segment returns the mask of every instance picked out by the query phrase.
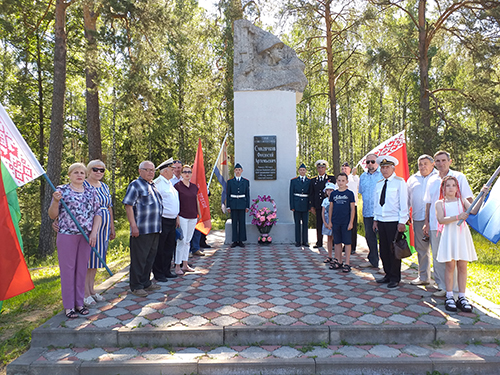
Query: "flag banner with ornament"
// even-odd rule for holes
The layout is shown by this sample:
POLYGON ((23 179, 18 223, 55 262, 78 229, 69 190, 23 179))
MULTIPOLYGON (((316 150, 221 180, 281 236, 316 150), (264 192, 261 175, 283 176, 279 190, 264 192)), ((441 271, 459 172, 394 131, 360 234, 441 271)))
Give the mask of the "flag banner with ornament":
MULTIPOLYGON (((361 166, 366 173, 367 170, 366 159, 369 154, 374 154, 378 156, 385 155, 389 155, 398 159, 399 163, 395 168, 396 175, 402 178, 404 178, 406 182, 410 176, 408 163, 406 141, 405 136, 405 132, 404 130, 383 142, 366 154, 357 164, 361 166)), ((414 233, 412 224, 410 224, 405 233, 407 238, 409 239, 409 245, 412 253, 416 252, 414 245, 414 233)), ((411 216, 411 210, 410 212, 410 218, 411 216)))
POLYGON ((31 290, 34 286, 22 252, 22 240, 19 229, 20 211, 16 192, 16 188, 42 175, 44 171, 20 134, 1 104, 0 105, 0 153, 1 157, 0 200, 0 237, 2 241, 0 248, 0 301, 8 299, 31 290))
POLYGON ((222 145, 221 149, 217 163, 214 169, 214 172, 218 180, 222 187, 221 199, 221 203, 225 205, 226 198, 227 182, 229 178, 228 162, 227 149, 227 142, 225 139, 222 145))

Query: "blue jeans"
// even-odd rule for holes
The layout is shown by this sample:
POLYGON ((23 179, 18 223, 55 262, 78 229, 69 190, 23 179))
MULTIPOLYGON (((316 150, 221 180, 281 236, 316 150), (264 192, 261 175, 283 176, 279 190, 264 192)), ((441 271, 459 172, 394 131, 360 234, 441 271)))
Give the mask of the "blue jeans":
POLYGON ((195 228, 190 244, 190 251, 191 253, 195 253, 196 251, 200 250, 200 245, 201 235, 202 233, 196 229, 195 228))
POLYGON ((364 221, 365 235, 366 240, 369 250, 368 260, 371 263, 373 267, 378 267, 379 261, 378 245, 377 240, 377 236, 373 229, 373 225, 374 217, 364 217, 363 220, 364 221))

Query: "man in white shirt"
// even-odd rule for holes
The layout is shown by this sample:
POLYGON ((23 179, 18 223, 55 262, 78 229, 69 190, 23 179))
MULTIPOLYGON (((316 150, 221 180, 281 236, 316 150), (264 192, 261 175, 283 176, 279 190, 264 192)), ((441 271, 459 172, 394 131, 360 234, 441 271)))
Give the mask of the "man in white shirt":
POLYGON ((438 173, 434 168, 434 159, 429 155, 423 154, 418 159, 418 165, 419 171, 410 177, 407 182, 408 190, 408 204, 412 209, 412 218, 414 235, 415 247, 418 257, 418 277, 414 280, 410 282, 414 285, 427 285, 431 282, 430 265, 430 247, 428 235, 424 235, 423 229, 425 222, 426 205, 424 201, 424 197, 427 186, 432 177, 438 173))
POLYGON ((156 257, 153 266, 153 271, 155 279, 159 282, 166 282, 168 278, 174 278, 178 276, 171 271, 171 266, 172 258, 176 248, 176 232, 175 230, 178 225, 178 217, 180 206, 178 191, 173 186, 172 181, 174 174, 173 160, 171 157, 156 168, 160 170, 160 176, 154 180, 155 185, 162 197, 163 208, 162 215, 162 231, 160 235, 156 257))
POLYGON ((352 238, 351 241, 351 254, 355 253, 357 244, 357 225, 358 221, 357 210, 358 197, 359 181, 359 177, 355 174, 351 174, 351 168, 348 162, 344 162, 341 167, 341 171, 348 176, 348 190, 352 191, 354 195, 355 199, 355 211, 354 209, 355 214, 353 224, 353 228, 351 231, 352 238))
POLYGON ((445 280, 445 263, 441 263, 437 262, 437 256, 441 234, 437 229, 437 220, 435 208, 435 204, 439 197, 440 186, 443 178, 448 175, 456 177, 458 181, 462 197, 468 200, 472 203, 473 199, 473 195, 465 175, 460 172, 449 169, 452 161, 448 152, 442 150, 435 153, 434 158, 436 168, 439 172, 431 178, 428 183, 424 198, 426 205, 426 210, 425 223, 423 229, 424 235, 429 235, 433 258, 434 279, 439 289, 433 295, 438 297, 446 295, 445 280))
POLYGON ((174 160, 173 163, 173 176, 170 181, 171 181, 172 185, 174 185, 180 181, 182 180, 181 172, 182 168, 182 164, 180 160, 174 160))
POLYGON ((395 167, 400 162, 395 157, 389 156, 379 156, 377 159, 383 179, 377 183, 375 191, 376 196, 375 200, 373 228, 375 232, 379 231, 379 239, 380 257, 382 261, 385 274, 383 278, 377 280, 378 283, 387 283, 389 288, 394 288, 398 286, 401 279, 401 260, 397 259, 391 247, 397 232, 404 232, 406 228, 406 223, 409 217, 407 188, 405 180, 395 175, 395 167))

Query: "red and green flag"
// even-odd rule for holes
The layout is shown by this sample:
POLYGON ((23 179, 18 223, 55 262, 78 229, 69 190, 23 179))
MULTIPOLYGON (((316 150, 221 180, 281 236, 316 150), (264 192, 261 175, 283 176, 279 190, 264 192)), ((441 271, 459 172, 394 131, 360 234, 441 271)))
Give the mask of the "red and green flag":
POLYGON ((16 188, 33 180, 45 173, 38 161, 1 104, 0 105, 0 151, 1 161, 0 196, 0 237, 1 241, 0 250, 0 302, 31 290, 34 286, 22 252, 22 241, 18 225, 21 215, 16 192, 16 188))

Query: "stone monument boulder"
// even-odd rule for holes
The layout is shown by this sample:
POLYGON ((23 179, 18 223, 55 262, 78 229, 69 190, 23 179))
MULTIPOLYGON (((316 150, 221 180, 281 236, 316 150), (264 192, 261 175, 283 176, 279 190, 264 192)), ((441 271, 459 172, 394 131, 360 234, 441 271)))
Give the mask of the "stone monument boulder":
POLYGON ((296 92, 298 103, 307 84, 307 80, 304 73, 305 65, 297 56, 294 50, 287 46, 278 38, 254 25, 248 20, 241 19, 234 22, 234 91, 247 91, 276 90, 296 92))

